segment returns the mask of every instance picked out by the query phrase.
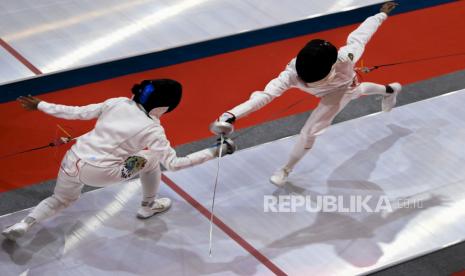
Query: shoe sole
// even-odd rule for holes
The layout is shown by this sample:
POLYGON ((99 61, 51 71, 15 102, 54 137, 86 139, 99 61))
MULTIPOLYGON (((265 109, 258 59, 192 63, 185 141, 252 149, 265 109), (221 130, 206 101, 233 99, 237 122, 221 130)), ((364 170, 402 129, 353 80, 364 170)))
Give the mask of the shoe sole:
POLYGON ((138 214, 135 216, 139 219, 143 219, 142 220, 150 218, 158 214, 164 213, 164 212, 168 211, 171 207, 171 205, 169 206, 165 209, 161 211, 158 211, 149 216, 143 216, 139 214, 138 214))

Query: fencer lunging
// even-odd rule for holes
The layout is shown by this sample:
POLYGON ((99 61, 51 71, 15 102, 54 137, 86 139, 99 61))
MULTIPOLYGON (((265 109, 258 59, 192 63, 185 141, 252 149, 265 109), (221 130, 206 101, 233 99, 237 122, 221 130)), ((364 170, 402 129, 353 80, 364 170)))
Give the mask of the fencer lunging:
POLYGON ((395 106, 397 94, 401 91, 401 86, 398 82, 387 85, 383 85, 367 82, 359 83, 354 67, 356 63, 363 54, 365 46, 391 11, 398 5, 392 1, 383 5, 379 13, 366 19, 361 25, 348 36, 347 44, 338 50, 330 42, 319 39, 311 40, 301 49, 296 58, 292 59, 285 69, 279 76, 268 83, 263 91, 253 92, 250 99, 229 111, 224 113, 219 117, 218 121, 231 123, 263 107, 292 87, 296 87, 321 99, 319 104, 310 116, 301 131, 298 140, 291 153, 288 162, 271 176, 270 181, 277 186, 285 185, 288 176, 295 166, 312 147, 317 136, 321 134, 331 123, 335 117, 351 100, 363 95, 383 95, 382 110, 388 112, 395 106))
MULTIPOLYGON (((196 152, 185 157, 177 157, 175 151, 170 145, 160 121, 162 115, 173 110, 179 104, 182 94, 182 85, 176 81, 168 79, 157 80, 145 80, 133 86, 132 91, 134 95, 132 99, 123 97, 109 99, 102 103, 79 107, 54 104, 46 102, 34 97, 22 97, 18 99, 27 110, 39 110, 55 117, 73 120, 87 120, 98 118, 95 127, 89 132, 77 138, 75 143, 66 154, 62 161, 53 195, 45 199, 36 206, 28 216, 19 222, 5 229, 2 234, 10 239, 15 239, 25 234, 33 224, 45 220, 71 204, 79 198, 84 185, 97 186, 101 187, 133 178, 139 174, 142 185, 142 202, 137 214, 137 218, 148 218, 171 207, 171 200, 167 198, 156 198, 161 178, 160 163, 168 170, 177 170, 199 164, 216 157, 220 148, 216 146, 196 152)), ((223 147, 223 153, 233 153, 235 148, 232 140, 227 140, 223 147)))

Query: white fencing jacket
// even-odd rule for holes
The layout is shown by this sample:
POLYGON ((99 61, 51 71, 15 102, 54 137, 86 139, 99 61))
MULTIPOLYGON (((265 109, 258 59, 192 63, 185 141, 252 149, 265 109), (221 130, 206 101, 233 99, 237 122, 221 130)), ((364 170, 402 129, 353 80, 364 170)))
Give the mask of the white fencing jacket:
POLYGON ((321 97, 341 89, 348 89, 354 82, 356 75, 354 70, 354 66, 363 53, 365 46, 382 23, 387 18, 387 14, 382 12, 370 17, 369 17, 355 30, 348 36, 347 44, 339 49, 338 54, 338 58, 331 71, 325 78, 319 81, 311 83, 306 83, 299 78, 295 66, 296 58, 292 59, 285 69, 279 76, 268 83, 263 91, 259 91, 252 93, 250 99, 229 111, 238 118, 243 117, 261 108, 272 101, 275 98, 281 95, 287 90, 293 87, 298 88, 317 97, 321 97))
POLYGON ((71 149, 81 160, 98 167, 108 167, 120 165, 128 157, 147 148, 154 153, 159 162, 168 170, 176 170, 195 165, 211 159, 215 157, 215 150, 211 149, 202 150, 184 157, 177 157, 175 150, 171 147, 157 114, 148 114, 135 102, 129 98, 122 97, 109 99, 102 103, 78 107, 53 104, 42 101, 38 104, 38 109, 50 115, 60 118, 67 119, 88 120, 98 118, 95 127, 87 133, 77 138, 76 142, 71 149))

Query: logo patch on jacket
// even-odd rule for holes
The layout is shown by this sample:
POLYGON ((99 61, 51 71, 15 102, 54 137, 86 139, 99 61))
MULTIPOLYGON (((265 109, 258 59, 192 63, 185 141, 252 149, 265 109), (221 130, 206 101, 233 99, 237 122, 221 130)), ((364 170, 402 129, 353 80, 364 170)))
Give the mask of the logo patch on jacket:
POLYGON ((353 61, 354 57, 355 56, 351 53, 349 53, 348 56, 351 61, 353 61))
POLYGON ((126 179, 131 177, 135 174, 137 173, 144 168, 147 162, 148 161, 144 158, 139 156, 130 156, 125 160, 124 165, 121 171, 121 177, 126 179))

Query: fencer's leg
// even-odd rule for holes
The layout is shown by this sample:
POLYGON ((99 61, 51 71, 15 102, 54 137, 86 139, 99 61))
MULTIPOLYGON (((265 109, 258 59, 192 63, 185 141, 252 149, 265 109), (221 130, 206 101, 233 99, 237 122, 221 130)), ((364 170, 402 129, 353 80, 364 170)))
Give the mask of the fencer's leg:
POLYGON ((390 112, 395 105, 397 101, 397 97, 398 93, 402 90, 402 86, 398 83, 392 83, 388 85, 383 85, 367 82, 363 82, 365 83, 361 83, 359 87, 361 95, 383 95, 382 106, 382 110, 385 112, 390 112))
POLYGON ((168 210, 171 205, 171 200, 168 198, 162 198, 156 199, 159 188, 161 181, 161 170, 158 164, 153 169, 149 170, 145 170, 140 173, 140 179, 142 187, 142 202, 140 207, 137 213, 137 217, 141 219, 145 219, 150 217, 158 213, 168 210))
POLYGON ((67 207, 72 203, 75 201, 67 201, 65 202, 59 199, 56 195, 53 195, 49 197, 40 202, 26 218, 30 218, 34 220, 34 222, 40 222, 45 220, 55 215, 67 207))
POLYGON ((388 94, 387 90, 387 86, 379 84, 368 82, 362 82, 358 87, 357 89, 360 89, 359 94, 364 95, 386 95, 388 94))
POLYGON ((347 104, 352 98, 351 94, 346 91, 338 91, 323 97, 317 107, 312 113, 299 134, 298 140, 293 149, 286 165, 277 171, 271 176, 270 181, 273 184, 280 187, 284 185, 287 181, 288 175, 290 174, 294 167, 305 155, 312 148, 317 136, 323 133, 325 129, 329 126, 335 117, 347 104))
POLYGON ((53 195, 41 201, 23 220, 3 230, 2 234, 8 239, 14 240, 22 236, 35 224, 53 216, 74 202, 79 198, 83 186, 80 182, 75 182, 72 178, 67 176, 60 170, 53 195))
POLYGON ((33 210, 29 215, 19 222, 15 224, 8 227, 2 231, 2 235, 11 240, 15 240, 19 238, 29 231, 30 228, 36 223, 44 220, 54 215, 66 207, 67 205, 59 200, 57 198, 54 194, 39 203, 33 210))
POLYGON ((146 171, 142 171, 140 175, 140 179, 142 187, 142 203, 143 205, 147 205, 153 202, 155 199, 158 192, 161 181, 161 170, 159 165, 156 165, 153 169, 146 171))
POLYGON ((285 166, 289 172, 293 169, 298 162, 307 154, 313 146, 316 136, 314 135, 309 135, 306 133, 303 134, 301 133, 298 138, 297 142, 294 146, 292 150, 287 163, 285 166))
POLYGON ((308 143, 304 135, 300 134, 298 140, 293 149, 285 166, 281 168, 274 172, 274 173, 270 178, 270 182, 276 186, 281 187, 285 185, 288 177, 294 167, 305 155, 309 151, 313 143, 308 143), (310 148, 306 148, 308 145, 310 148))

